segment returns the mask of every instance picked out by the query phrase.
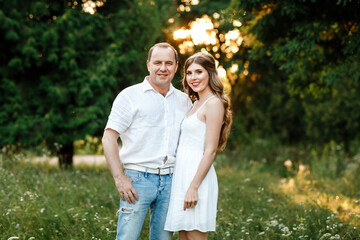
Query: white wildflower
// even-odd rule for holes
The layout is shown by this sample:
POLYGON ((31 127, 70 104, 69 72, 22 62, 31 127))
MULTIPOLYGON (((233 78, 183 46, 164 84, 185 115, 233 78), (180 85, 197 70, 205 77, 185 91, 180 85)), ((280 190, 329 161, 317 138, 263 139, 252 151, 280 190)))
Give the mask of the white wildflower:
POLYGON ((305 230, 305 227, 303 223, 300 223, 298 227, 299 230, 305 230))
POLYGON ((284 164, 285 167, 290 168, 292 165, 292 161, 289 159, 285 161, 284 164))
POLYGON ((330 237, 331 237, 331 234, 330 233, 326 233, 322 236, 321 236, 320 240, 330 237))
POLYGON ((330 237, 330 239, 337 239, 335 240, 340 239, 340 235, 339 234, 335 234, 337 235, 330 237))
POLYGON ((277 220, 273 220, 269 223, 271 224, 268 224, 268 226, 273 227, 277 226, 279 224, 277 220))
MULTIPOLYGON (((281 228, 282 233, 283 231, 282 236, 290 236, 292 233, 292 231, 289 231, 289 228, 285 226, 281 228)), ((279 226, 279 228, 281 224, 282 225, 281 223, 279 226)))

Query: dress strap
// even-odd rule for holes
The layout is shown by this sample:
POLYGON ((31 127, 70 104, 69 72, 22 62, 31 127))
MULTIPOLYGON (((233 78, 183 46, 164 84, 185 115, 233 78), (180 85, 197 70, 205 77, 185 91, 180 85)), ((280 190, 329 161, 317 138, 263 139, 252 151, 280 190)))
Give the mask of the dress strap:
POLYGON ((204 101, 206 102, 203 102, 201 106, 197 109, 195 113, 196 113, 205 105, 207 101, 216 96, 214 95, 211 96, 204 101))

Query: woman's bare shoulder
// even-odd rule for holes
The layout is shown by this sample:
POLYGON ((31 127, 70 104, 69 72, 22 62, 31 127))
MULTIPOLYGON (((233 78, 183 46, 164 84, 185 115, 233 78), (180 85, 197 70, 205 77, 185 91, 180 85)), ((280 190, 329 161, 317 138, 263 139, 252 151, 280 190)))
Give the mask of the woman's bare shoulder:
POLYGON ((207 108, 223 109, 224 107, 222 102, 221 99, 216 96, 210 99, 209 100, 206 105, 207 108))

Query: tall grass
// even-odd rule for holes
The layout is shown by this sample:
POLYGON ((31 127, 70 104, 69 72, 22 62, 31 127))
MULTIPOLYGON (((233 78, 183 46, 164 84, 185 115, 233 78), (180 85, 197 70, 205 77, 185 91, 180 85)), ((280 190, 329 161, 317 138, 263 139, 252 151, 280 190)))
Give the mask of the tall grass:
MULTIPOLYGON (((348 157, 338 145, 332 144, 324 148, 290 147, 280 146, 275 143, 262 140, 257 140, 250 144, 242 146, 235 151, 217 155, 215 166, 219 181, 219 193, 217 223, 217 231, 209 233, 209 239, 360 239, 360 195, 359 180, 360 160, 358 156, 348 157)), ((115 239, 117 218, 116 213, 119 201, 119 197, 110 174, 106 166, 78 166, 69 170, 60 170, 55 166, 44 164, 40 165, 29 162, 27 156, 15 155, 0 158, 0 238, 5 239, 115 239)), ((147 216, 140 239, 148 239, 148 230, 149 218, 147 216)))
POLYGON ((0 176, 1 181, 0 206, 1 218, 0 225, 1 239, 5 239, 16 236, 22 239, 28 239, 32 237, 36 239, 107 239, 112 238, 116 223, 115 214, 118 199, 111 180, 108 173, 105 169, 77 169, 66 171, 62 171, 51 166, 33 166, 29 164, 25 164, 11 169, 1 169, 0 176))

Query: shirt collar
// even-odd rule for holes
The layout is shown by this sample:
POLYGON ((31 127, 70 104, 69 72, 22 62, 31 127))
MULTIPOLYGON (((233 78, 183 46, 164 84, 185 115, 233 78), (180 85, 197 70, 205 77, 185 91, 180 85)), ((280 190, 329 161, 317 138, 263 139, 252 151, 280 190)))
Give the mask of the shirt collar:
MULTIPOLYGON (((148 77, 149 76, 145 77, 143 82, 142 83, 142 88, 144 92, 149 91, 147 90, 152 90, 156 92, 156 91, 151 85, 147 79, 148 77)), ((174 89, 175 89, 172 84, 171 82, 170 84, 169 90, 168 92, 166 96, 167 96, 173 93, 174 89)))

